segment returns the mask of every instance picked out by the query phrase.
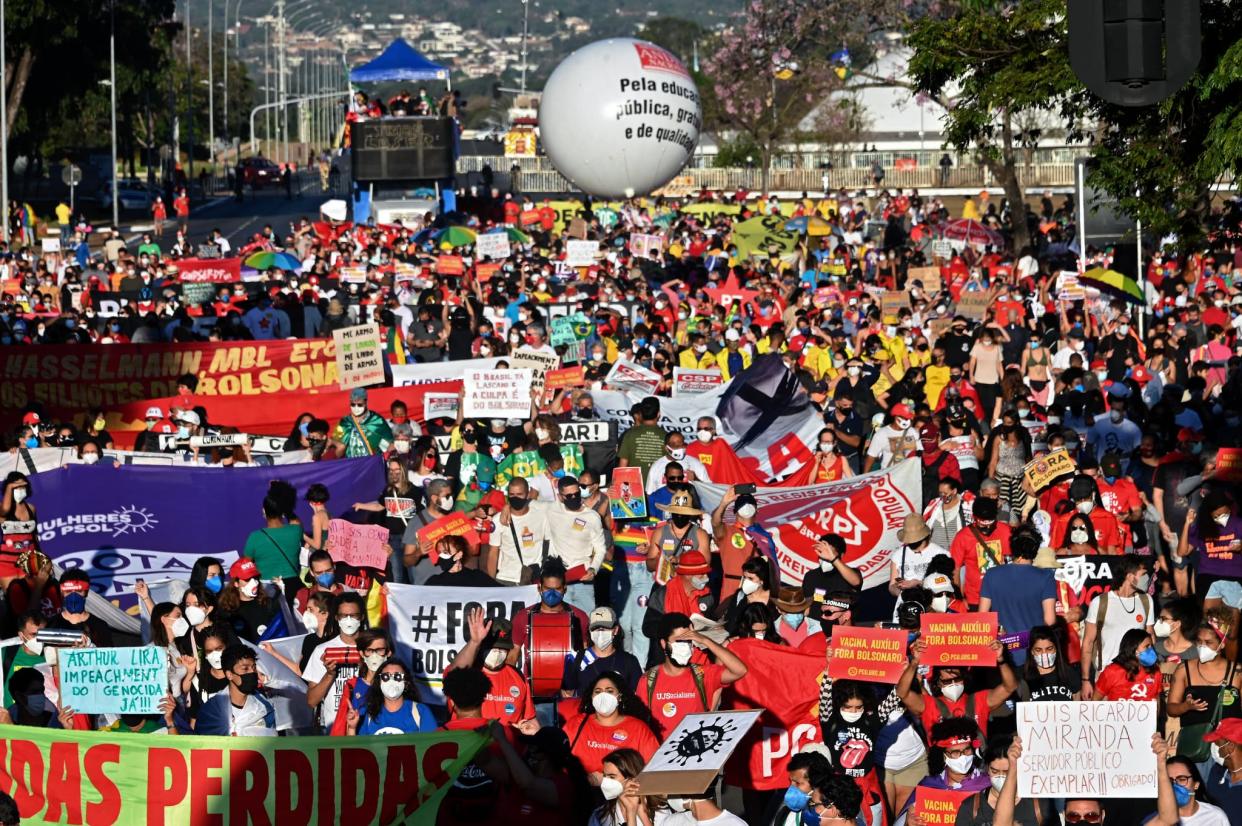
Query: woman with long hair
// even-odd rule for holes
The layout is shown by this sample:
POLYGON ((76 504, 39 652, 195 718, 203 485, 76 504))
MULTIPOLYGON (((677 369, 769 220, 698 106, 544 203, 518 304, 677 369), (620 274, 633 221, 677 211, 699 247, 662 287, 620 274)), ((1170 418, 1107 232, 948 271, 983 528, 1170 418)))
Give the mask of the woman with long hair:
POLYGON ((736 617, 736 624, 729 639, 753 638, 766 641, 779 645, 785 644, 775 624, 777 615, 776 608, 766 603, 747 603, 738 613, 736 617))
POLYGON ((641 753, 644 759, 650 759, 660 745, 650 724, 650 710, 628 686, 620 674, 613 671, 601 672, 589 685, 580 702, 578 712, 565 722, 563 729, 570 742, 570 750, 581 762, 593 785, 599 785, 602 775, 604 760, 617 744, 623 743, 641 753))
POLYGON ((742 564, 738 591, 722 607, 720 615, 731 636, 737 636, 742 610, 751 605, 770 606, 773 596, 774 584, 772 580, 771 566, 767 558, 762 556, 753 556, 742 564))
POLYGON ((1156 700, 1160 695, 1163 684, 1163 677, 1157 665, 1157 653, 1146 630, 1135 627, 1126 632, 1122 637, 1117 655, 1109 665, 1103 669, 1096 681, 1093 700, 1156 700))
POLYGON ((169 676, 168 682, 173 696, 177 698, 190 691, 194 674, 198 666, 197 658, 189 653, 186 638, 190 630, 189 622, 183 617, 181 608, 174 603, 165 602, 155 605, 151 613, 150 633, 152 645, 163 650, 166 658, 169 676))
POLYGON ((1242 583, 1242 518, 1237 515, 1235 506, 1225 489, 1215 487, 1206 494, 1185 531, 1178 554, 1191 558, 1193 591, 1197 594, 1208 595, 1214 582, 1242 583))
POLYGON ((1040 625, 1030 629, 1026 662, 1019 677, 1018 697, 1023 701, 1059 701, 1080 699, 1081 677, 1078 669, 1069 662, 1065 640, 1055 627, 1040 625))
POLYGON ((235 634, 244 640, 257 644, 261 635, 271 624, 280 608, 267 594, 262 584, 257 567, 253 561, 241 556, 230 569, 230 580, 220 595, 218 610, 221 620, 230 624, 235 634))
MULTIPOLYGON (((894 689, 877 705, 875 694, 866 684, 851 680, 834 681, 824 670, 820 686, 819 717, 823 740, 831 753, 832 762, 854 781, 862 793, 869 826, 879 826, 883 821, 885 798, 875 767, 875 746, 880 730, 886 726, 892 713, 902 707, 900 697, 894 689)), ((830 662, 832 656, 830 647, 827 657, 830 662)))
POLYGON ((350 735, 374 735, 407 734, 436 730, 436 722, 430 708, 416 700, 417 690, 412 675, 404 663, 396 659, 387 659, 377 668, 362 706, 357 707, 350 703, 346 710, 346 733, 350 735))
POLYGON ((604 758, 599 787, 606 802, 591 815, 589 826, 654 826, 658 822, 662 822, 673 814, 666 797, 659 795, 643 795, 636 780, 648 760, 633 748, 622 748, 614 751, 604 758))
POLYGON ((30 500, 31 488, 27 475, 13 470, 5 478, 3 499, 0 503, 0 590, 6 589, 10 583, 23 577, 24 573, 18 564, 18 557, 28 551, 39 550, 39 545, 36 509, 30 500))
POLYGON ((1094 526, 1089 516, 1076 511, 1070 517, 1067 523, 1062 544, 1063 548, 1057 550, 1059 555, 1078 556, 1099 554, 1099 548, 1094 526))
POLYGON ((1180 718, 1181 724, 1176 753, 1202 763, 1210 758, 1209 744, 1203 742, 1203 736, 1216 728, 1222 719, 1242 717, 1242 669, 1227 656, 1226 645, 1229 627, 1212 617, 1199 625, 1194 634, 1197 657, 1184 659, 1173 675, 1167 706, 1168 716, 1180 718))
POLYGON ((360 656, 357 675, 347 679, 342 690, 335 718, 329 733, 334 736, 346 735, 351 710, 361 711, 374 689, 375 678, 380 668, 392 657, 394 648, 389 634, 385 630, 368 628, 357 633, 355 644, 360 656))
POLYGON ((1028 497, 1022 486, 1024 468, 1032 457, 1030 433, 1022 424, 1017 412, 1008 408, 1001 416, 1001 425, 993 431, 986 448, 988 476, 997 480, 1001 490, 1001 499, 1006 505, 1011 514, 1021 514, 1028 497))

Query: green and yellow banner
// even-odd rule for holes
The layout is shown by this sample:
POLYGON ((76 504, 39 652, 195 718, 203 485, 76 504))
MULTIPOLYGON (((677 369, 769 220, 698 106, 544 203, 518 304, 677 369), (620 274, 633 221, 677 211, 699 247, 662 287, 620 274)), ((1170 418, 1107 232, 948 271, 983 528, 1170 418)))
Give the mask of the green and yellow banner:
POLYGON ((112 825, 117 824, 297 824, 301 826, 384 824, 434 825, 439 804, 462 769, 489 739, 473 732, 441 731, 415 735, 355 737, 201 737, 65 731, 4 725, 0 748, 0 788, 16 800, 24 823, 112 825))

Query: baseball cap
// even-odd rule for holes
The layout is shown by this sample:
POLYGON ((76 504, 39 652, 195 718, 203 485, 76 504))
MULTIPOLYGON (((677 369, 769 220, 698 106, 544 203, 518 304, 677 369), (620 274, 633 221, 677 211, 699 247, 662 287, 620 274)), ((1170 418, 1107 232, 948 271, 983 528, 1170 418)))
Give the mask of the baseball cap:
POLYGON ((1220 721, 1215 730, 1203 736, 1202 740, 1209 743, 1224 740, 1234 743, 1242 744, 1242 718, 1227 718, 1220 721))
POLYGON ((1137 365, 1131 371, 1131 378, 1136 382, 1141 385, 1148 383, 1151 380, 1152 376, 1149 370, 1144 365, 1137 365))
POLYGON ((593 610, 589 616, 589 630, 594 630, 598 628, 612 628, 617 626, 617 616, 611 607, 601 606, 593 610))
POLYGON ((163 419, 163 413, 160 407, 156 406, 152 406, 146 410, 144 418, 149 419, 163 419))
POLYGON ((740 341, 740 334, 734 328, 730 328, 725 331, 725 336, 724 336, 727 341, 740 341))
POLYGON ((492 624, 485 642, 485 648, 491 649, 512 650, 514 646, 512 635, 512 623, 507 619, 499 617, 492 620, 492 624))
POLYGON ((230 566, 229 575, 230 579, 237 580, 244 580, 259 578, 259 571, 254 561, 245 557, 241 557, 230 566))
POLYGON ((201 420, 197 412, 190 410, 184 410, 177 415, 177 420, 191 425, 198 426, 201 424, 201 420))
POLYGON ((351 391, 350 398, 351 403, 366 403, 367 399, 367 391, 363 388, 356 388, 351 391))
POLYGON ((1191 441, 1196 442, 1204 440, 1201 432, 1195 429, 1188 427, 1183 427, 1178 431, 1177 438, 1178 441, 1191 441))
POLYGON ((1121 473, 1121 462, 1118 454, 1113 452, 1108 452, 1100 459, 1100 468, 1106 475, 1113 476, 1119 476, 1121 473))
POLYGON ((934 573, 926 576, 923 581, 923 587, 930 592, 934 594, 943 593, 953 593, 953 585, 951 579, 947 576, 941 573, 934 573))
POLYGON ((1090 362, 1090 369, 1094 370, 1101 369, 1107 369, 1107 363, 1105 360, 1097 358, 1090 362))
POLYGON ((893 417, 898 418, 913 419, 914 415, 913 413, 907 405, 900 403, 893 406, 890 411, 893 417))
POLYGON ((41 419, 37 413, 33 411, 26 413, 22 420, 24 425, 34 425, 40 423, 41 419))

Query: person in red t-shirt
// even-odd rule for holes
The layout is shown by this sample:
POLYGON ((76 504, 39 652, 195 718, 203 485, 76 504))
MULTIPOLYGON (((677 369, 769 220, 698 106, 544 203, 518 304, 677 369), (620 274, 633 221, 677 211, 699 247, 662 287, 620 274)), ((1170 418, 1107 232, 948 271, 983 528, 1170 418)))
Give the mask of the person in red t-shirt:
POLYGON ((1102 505, 1106 511, 1116 517, 1119 523, 1121 546, 1122 550, 1133 544, 1130 540, 1132 533, 1132 525, 1141 521, 1144 509, 1137 487, 1131 478, 1122 474, 1121 457, 1115 452, 1110 451, 1100 460, 1100 476, 1096 479, 1102 505))
POLYGON ((156 195, 152 210, 154 235, 158 238, 163 236, 163 226, 164 222, 167 218, 167 210, 161 196, 156 195))
MULTIPOLYGON (((1078 512, 1088 516, 1092 523, 1096 540, 1096 546, 1101 554, 1119 554, 1123 552, 1122 539, 1117 519, 1100 506, 1097 483, 1092 477, 1083 475, 1074 478, 1069 487, 1069 498, 1074 504, 1078 512)), ((1066 530, 1073 511, 1058 515, 1052 524, 1050 545, 1054 548, 1064 548, 1066 530)))
POLYGON ((1114 701, 1121 700, 1145 701, 1159 699, 1162 689, 1162 675, 1157 664, 1157 653, 1148 632, 1143 629, 1136 628, 1128 631, 1123 635, 1117 655, 1109 665, 1103 669, 1096 680, 1093 699, 1114 701))
POLYGON ((997 500, 982 496, 975 499, 972 515, 973 521, 956 535, 948 549, 957 569, 957 585, 971 608, 978 605, 983 574, 991 568, 1005 563, 1010 555, 1010 527, 997 521, 998 505, 997 500))
POLYGON ((982 734, 986 736, 989 714, 1003 704, 1018 688, 1018 679, 1012 667, 1004 661, 1005 645, 995 640, 992 645, 1001 679, 1000 684, 990 690, 967 692, 966 685, 973 682, 972 669, 952 666, 933 667, 928 681, 933 690, 930 696, 924 696, 921 690, 915 690, 915 681, 918 673, 920 661, 926 650, 926 643, 918 639, 911 648, 911 658, 894 689, 908 710, 921 717, 924 731, 930 733, 937 722, 954 717, 968 717, 975 720, 982 734))
POLYGON ((567 719, 563 729, 570 742, 572 753, 579 759, 595 786, 602 777, 603 762, 607 755, 619 748, 634 748, 648 761, 660 745, 649 724, 650 712, 629 689, 621 675, 608 671, 598 675, 583 696, 577 713, 567 719))
POLYGON ((687 714, 711 711, 717 707, 722 687, 741 679, 747 672, 747 667, 737 656, 722 646, 693 631, 689 617, 680 612, 670 612, 660 619, 659 643, 666 662, 649 669, 639 687, 639 696, 647 702, 661 740, 668 736, 687 714), (696 644, 709 652, 718 662, 700 665, 691 662, 696 644))
POLYGON ((186 232, 188 228, 188 219, 190 212, 190 202, 186 190, 182 189, 174 201, 174 211, 177 217, 179 227, 182 232, 186 232))
MULTIPOLYGON (((449 669, 474 668, 481 668, 492 684, 482 704, 483 716, 508 724, 525 725, 535 717, 535 711, 528 684, 522 674, 508 662, 514 651, 512 627, 508 619, 500 618, 485 622, 482 608, 475 608, 466 616, 469 640, 457 655, 449 669)), ((455 719, 457 711, 450 702, 450 711, 455 719)))
MULTIPOLYGON (((499 744, 493 742, 475 756, 453 783, 440 805, 436 821, 437 826, 453 826, 491 822, 502 809, 498 804, 499 793, 508 783, 509 775, 499 744)), ((477 669, 468 666, 453 670, 446 670, 443 681, 443 691, 454 716, 442 727, 450 731, 486 731, 494 722, 485 711, 486 696, 491 690, 488 678, 477 669)), ((512 728, 502 725, 503 734, 512 740, 512 728)), ((537 727, 536 723, 523 732, 533 734, 537 727)))

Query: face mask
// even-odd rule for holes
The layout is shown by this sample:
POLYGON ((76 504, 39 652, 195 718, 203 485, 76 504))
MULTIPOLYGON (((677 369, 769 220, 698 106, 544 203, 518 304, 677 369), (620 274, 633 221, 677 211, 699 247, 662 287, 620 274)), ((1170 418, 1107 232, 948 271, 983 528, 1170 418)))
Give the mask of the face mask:
POLYGON ((315 614, 308 610, 302 614, 301 620, 308 632, 314 634, 318 632, 318 618, 315 614))
POLYGON ((948 595, 941 594, 935 597, 931 600, 931 606, 933 611, 939 613, 943 613, 947 612, 950 603, 950 599, 948 595))
POLYGON ((25 695, 24 704, 28 712, 32 715, 38 715, 43 713, 46 708, 46 699, 45 695, 41 693, 25 695))
POLYGON ((796 786, 791 785, 787 790, 784 796, 783 802, 785 807, 792 812, 802 812, 806 807, 809 801, 809 794, 803 791, 796 786))
MULTIPOLYGON (((15 503, 20 503, 26 500, 28 496, 28 489, 24 487, 20 487, 12 489, 12 496, 15 503)), ((37 448, 37 440, 35 440, 35 445, 32 446, 37 448)))
POLYGON ((221 575, 214 575, 204 580, 204 585, 210 592, 218 594, 223 588, 223 581, 221 575))
POLYGON ((990 781, 993 789, 999 793, 1004 785, 1006 779, 1006 775, 1001 775, 997 776, 991 776, 990 781))
POLYGON ((800 820, 801 826, 820 826, 821 822, 821 815, 813 811, 808 807, 803 810, 800 814, 800 820))
POLYGON ((677 448, 675 449, 671 449, 667 452, 670 458, 675 461, 682 461, 685 457, 685 448, 677 448))
POLYGON ((805 619, 804 615, 800 613, 787 613, 783 615, 786 623, 790 627, 795 630, 799 628, 805 619))
POLYGON ((548 440, 550 437, 550 431, 544 428, 535 428, 536 435, 539 440, 548 440))
POLYGON ((183 637, 190 630, 190 623, 183 617, 176 619, 172 624, 171 631, 174 637, 183 637))
POLYGON ((223 649, 208 652, 205 656, 205 660, 212 669, 218 670, 222 668, 222 663, 223 649))
POLYGON ((44 644, 36 638, 31 638, 33 639, 23 641, 23 643, 28 650, 33 654, 37 656, 42 655, 44 647, 44 644))
POLYGON ((1177 807, 1183 807, 1189 804, 1193 796, 1193 792, 1189 789, 1178 784, 1173 784, 1173 790, 1177 807))
POLYGON ((1076 507, 1080 514, 1089 515, 1093 510, 1095 506, 1094 501, 1085 501, 1076 503, 1076 507))
POLYGON ((65 594, 63 601, 63 607, 67 612, 75 614, 85 612, 86 604, 86 598, 84 594, 76 593, 65 594))
POLYGON ((743 579, 740 586, 742 593, 748 596, 754 593, 760 589, 760 583, 749 579, 743 579))
POLYGON ((835 441, 820 441, 819 444, 820 451, 825 453, 832 452, 835 448, 835 441))
POLYGON ((843 720, 848 723, 857 723, 864 715, 865 711, 841 711, 840 715, 843 720))
POLYGON ((1070 531, 1070 539, 1072 543, 1079 544, 1084 544, 1088 542, 1089 536, 1085 528, 1076 528, 1070 531))
POLYGON ((1123 324, 1118 327, 1117 331, 1120 336, 1127 336, 1129 332, 1129 326, 1123 324))
POLYGON ((367 667, 370 672, 375 673, 383 664, 387 658, 384 654, 376 653, 366 653, 362 658, 367 667))
POLYGON ((946 766, 957 774, 969 774, 974 762, 974 757, 970 754, 965 754, 955 758, 949 758, 945 760, 946 766))
POLYGON ((1137 591, 1141 592, 1145 592, 1148 588, 1150 581, 1150 574, 1144 573, 1139 576, 1135 586, 1137 591))
POLYGON ((1166 638, 1170 636, 1172 628, 1169 622, 1162 620, 1157 620, 1153 625, 1153 632, 1156 637, 1161 638, 1166 638))
POLYGON ((1110 420, 1114 423, 1120 423, 1124 418, 1124 412, 1117 410, 1110 410, 1109 417, 1110 415, 1110 420))
POLYGON ((601 780, 599 788, 605 800, 615 800, 624 792, 624 784, 620 781, 610 777, 605 777, 601 780))
POLYGON ((1198 655, 1200 662, 1210 662, 1217 658, 1219 652, 1207 646, 1199 645, 1197 647, 1198 655))
POLYGON ((340 631, 347 636, 351 636, 357 633, 361 626, 361 621, 358 617, 348 616, 338 619, 338 626, 340 631))
POLYGON ((182 440, 190 438, 190 427, 182 425, 178 427, 177 434, 178 438, 182 440))
POLYGON ((590 632, 590 636, 593 646, 597 649, 605 649, 609 647, 613 644, 613 634, 611 630, 607 629, 598 629, 590 632))
MULTIPOLYGON (((390 679, 386 681, 381 681, 380 689, 384 697, 395 700, 403 696, 406 686, 404 680, 390 679)), ((395 674, 391 676, 403 677, 403 675, 395 674)))
POLYGON ((905 430, 909 428, 911 423, 909 419, 898 418, 894 420, 894 427, 899 430, 905 430))
POLYGON ((1052 652, 1033 654, 1034 661, 1039 668, 1049 668, 1053 667, 1056 661, 1056 651, 1052 652))
POLYGON ((1218 525, 1222 527, 1226 526, 1229 520, 1229 514, 1224 514, 1219 516, 1213 517, 1213 519, 1216 523, 1218 525))
POLYGON ((736 512, 737 516, 747 519, 754 517, 756 513, 756 506, 752 504, 747 503, 738 508, 736 512))
POLYGON ((857 366, 849 366, 847 370, 848 375, 852 377, 856 377, 861 373, 861 368, 857 366))
POLYGON ((1138 653, 1137 659, 1140 664, 1145 667, 1150 667, 1156 664, 1157 658, 1157 654, 1154 648, 1150 647, 1138 653))
POLYGON ((684 514, 673 514, 672 519, 673 524, 679 528, 683 528, 689 525, 694 517, 684 514))
POLYGON ((669 660, 679 667, 683 667, 689 664, 693 650, 692 644, 687 641, 677 641, 670 644, 668 652, 668 656, 669 660))
POLYGON ((409 441, 402 440, 394 442, 394 448, 397 454, 406 454, 410 451, 411 445, 409 441))
POLYGON ((942 686, 941 691, 942 696, 951 701, 956 701, 963 696, 965 689, 964 684, 960 683, 954 683, 942 686))
POLYGON ((582 496, 580 492, 576 494, 567 494, 562 497, 562 501, 566 508, 571 511, 576 511, 580 509, 582 505, 582 496))
POLYGON ((82 458, 84 464, 94 464, 98 462, 100 458, 98 453, 83 453, 82 458))
POLYGON ((260 583, 257 579, 240 584, 240 589, 243 595, 253 598, 257 595, 260 583))
POLYGON ((546 590, 541 593, 541 600, 543 604, 549 607, 558 607, 563 601, 563 594, 558 590, 546 590))
POLYGON ((528 501, 527 497, 513 496, 509 496, 508 499, 509 504, 512 510, 517 511, 523 511, 527 507, 528 501))
POLYGON ((504 663, 508 652, 501 649, 491 649, 485 657, 484 664, 486 668, 494 671, 499 669, 504 663))
POLYGON ((258 688, 258 673, 252 672, 247 674, 239 675, 240 682, 237 686, 238 690, 243 694, 249 696, 257 692, 258 688))
POLYGON ((1225 760, 1225 756, 1220 753, 1219 744, 1215 742, 1210 744, 1210 755, 1212 760, 1218 765, 1224 765, 1225 760))
POLYGON ((592 696, 592 705, 596 712, 604 716, 610 715, 616 711, 619 703, 617 695, 605 692, 601 692, 592 696))
POLYGON ((712 431, 705 429, 699 429, 696 434, 696 436, 701 443, 709 443, 711 440, 713 435, 712 431))

